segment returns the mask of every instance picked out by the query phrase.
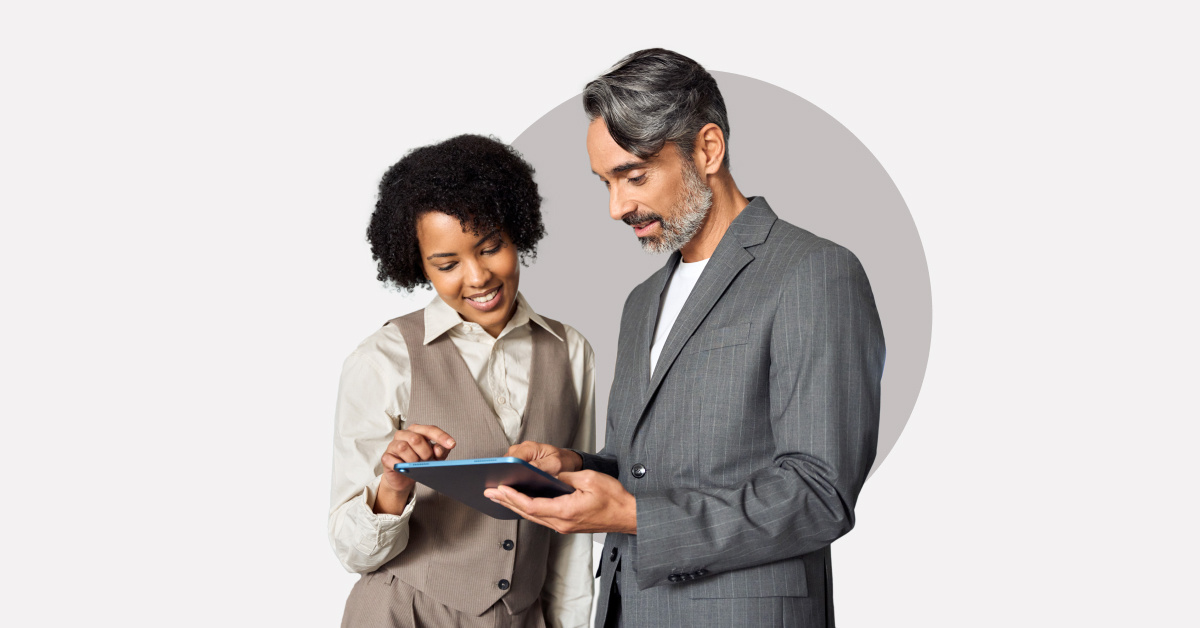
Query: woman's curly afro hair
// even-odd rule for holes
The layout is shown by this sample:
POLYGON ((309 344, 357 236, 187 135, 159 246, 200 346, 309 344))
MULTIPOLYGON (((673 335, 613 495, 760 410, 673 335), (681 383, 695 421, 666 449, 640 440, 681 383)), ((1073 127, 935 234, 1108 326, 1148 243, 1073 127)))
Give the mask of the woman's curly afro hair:
POLYGON ((510 238, 525 265, 536 256, 536 244, 545 235, 540 211, 541 199, 533 176, 534 170, 515 149, 492 138, 476 135, 461 135, 436 144, 414 149, 386 172, 380 183, 378 200, 367 230, 373 258, 378 262, 378 279, 406 291, 430 284, 423 271, 416 229, 417 220, 426 213, 436 211, 457 218, 465 229, 480 235, 499 228, 510 238))

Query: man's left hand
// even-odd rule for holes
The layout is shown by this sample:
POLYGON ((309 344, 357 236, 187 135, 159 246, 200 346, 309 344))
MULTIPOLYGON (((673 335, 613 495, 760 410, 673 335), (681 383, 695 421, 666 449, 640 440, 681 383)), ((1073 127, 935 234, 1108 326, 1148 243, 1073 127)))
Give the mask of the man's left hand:
POLYGON ((574 493, 554 498, 532 498, 510 487, 502 486, 484 491, 484 495, 493 501, 506 507, 527 519, 561 533, 583 533, 614 532, 637 535, 636 499, 613 477, 593 471, 562 472, 557 478, 577 489, 574 493))

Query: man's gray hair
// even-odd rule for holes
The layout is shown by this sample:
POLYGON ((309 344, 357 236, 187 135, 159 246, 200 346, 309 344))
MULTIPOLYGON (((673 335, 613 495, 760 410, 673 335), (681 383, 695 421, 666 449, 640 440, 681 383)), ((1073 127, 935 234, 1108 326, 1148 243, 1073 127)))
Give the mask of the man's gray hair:
POLYGON ((603 118, 614 141, 623 149, 643 159, 659 152, 667 142, 673 142, 683 158, 690 160, 696 134, 706 124, 715 123, 724 134, 726 149, 723 166, 729 168, 728 144, 730 131, 725 104, 715 80, 704 68, 691 59, 669 50, 657 48, 635 52, 624 58, 605 74, 587 84, 583 93, 585 111, 591 120, 603 118))

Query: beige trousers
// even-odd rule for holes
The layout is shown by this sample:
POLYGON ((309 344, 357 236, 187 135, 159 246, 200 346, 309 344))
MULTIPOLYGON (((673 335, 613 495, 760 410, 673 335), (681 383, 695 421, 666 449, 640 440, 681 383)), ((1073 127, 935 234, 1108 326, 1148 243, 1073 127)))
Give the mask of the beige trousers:
POLYGON ((541 600, 536 601, 523 611, 515 615, 509 613, 502 600, 497 602, 480 616, 467 615, 437 602, 390 574, 380 571, 364 575, 361 582, 354 587, 347 601, 341 628, 454 628, 545 628, 541 600))

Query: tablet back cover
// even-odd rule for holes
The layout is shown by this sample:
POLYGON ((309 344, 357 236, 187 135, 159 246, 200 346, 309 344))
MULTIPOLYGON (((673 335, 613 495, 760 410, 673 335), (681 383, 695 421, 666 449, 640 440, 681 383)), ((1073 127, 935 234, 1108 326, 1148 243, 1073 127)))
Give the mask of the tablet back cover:
POLYGON ((531 497, 553 497, 574 492, 573 488, 519 459, 511 457, 503 457, 396 464, 395 470, 402 473, 438 492, 451 497, 493 518, 511 520, 521 518, 516 513, 487 499, 483 494, 484 489, 502 485, 509 486, 531 497))

